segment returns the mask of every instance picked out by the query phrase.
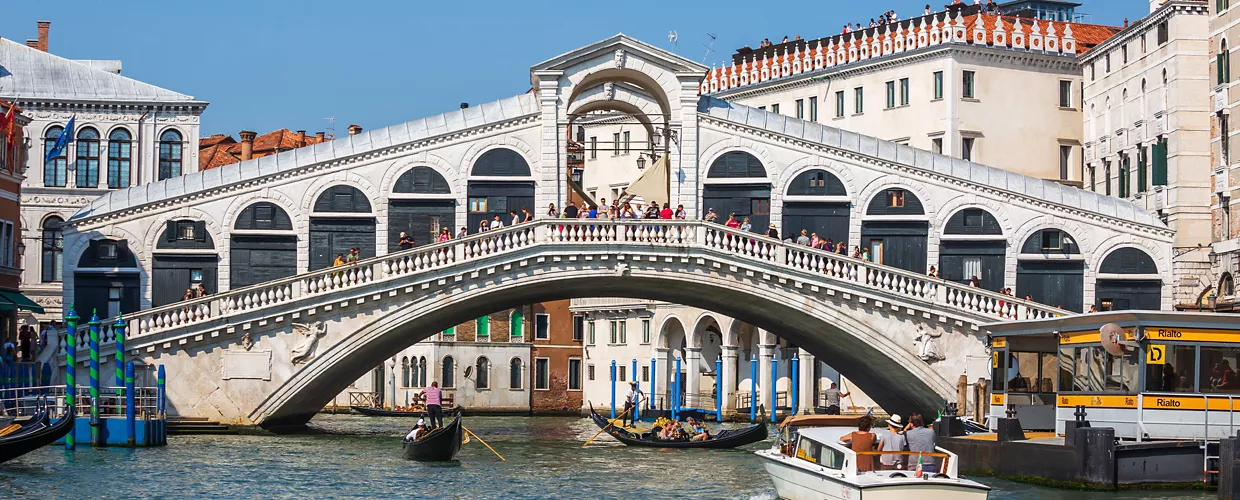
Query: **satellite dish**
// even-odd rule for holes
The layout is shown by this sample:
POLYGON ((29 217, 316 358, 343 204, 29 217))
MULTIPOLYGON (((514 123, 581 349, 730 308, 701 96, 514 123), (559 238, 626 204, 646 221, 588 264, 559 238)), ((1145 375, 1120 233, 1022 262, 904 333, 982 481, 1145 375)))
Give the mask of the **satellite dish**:
POLYGON ((473 366, 467 366, 464 372, 464 377, 468 379, 469 378, 471 377, 473 370, 473 366))
POLYGON ((1102 347, 1110 354, 1114 356, 1120 356, 1124 354, 1124 346, 1121 344, 1124 340, 1124 331, 1122 327, 1113 323, 1109 323, 1102 326, 1099 331, 1102 347))

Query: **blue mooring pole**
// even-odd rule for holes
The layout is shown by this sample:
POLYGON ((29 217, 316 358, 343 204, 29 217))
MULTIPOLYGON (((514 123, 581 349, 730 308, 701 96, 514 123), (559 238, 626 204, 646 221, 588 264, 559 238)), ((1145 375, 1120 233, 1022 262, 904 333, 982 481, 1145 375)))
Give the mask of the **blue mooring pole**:
POLYGON ((678 355, 675 359, 675 370, 673 376, 674 391, 672 397, 673 404, 672 409, 673 420, 679 420, 680 408, 682 403, 680 393, 681 395, 681 382, 680 378, 681 370, 681 359, 678 355))
POLYGON ((124 370, 125 403, 126 413, 127 446, 132 447, 136 446, 136 408, 134 384, 134 365, 132 361, 125 365, 124 370))
POLYGON ((771 365, 772 382, 770 398, 771 403, 770 420, 771 424, 776 422, 777 404, 777 368, 778 356, 772 356, 771 365))
MULTIPOLYGON (((640 400, 636 401, 633 401, 633 413, 631 417, 634 422, 640 421, 641 411, 640 400)), ((633 383, 640 383, 638 372, 638 367, 636 358, 632 358, 632 364, 631 379, 633 383)))
MULTIPOLYGON (((65 318, 66 322, 66 388, 65 401, 69 418, 76 418, 75 402, 76 396, 76 329, 79 319, 71 303, 68 313, 65 318)), ((65 446, 67 450, 74 450, 76 445, 76 420, 74 429, 66 435, 65 446)))
POLYGON ((794 353, 791 359, 791 384, 792 390, 790 396, 790 403, 791 415, 796 415, 800 401, 799 400, 799 360, 796 354, 794 353))
POLYGON ((722 422, 722 401, 724 392, 722 382, 723 382, 722 373, 722 357, 718 357, 715 364, 716 366, 716 418, 717 422, 722 422))
POLYGON ((150 442, 154 442, 161 445, 166 445, 167 430, 166 425, 166 377, 164 365, 159 365, 157 369, 157 392, 156 409, 157 407, 156 419, 158 420, 156 424, 159 428, 158 436, 156 441, 147 440, 150 442))
POLYGON ((655 408, 653 403, 656 392, 656 383, 657 373, 656 369, 657 363, 656 358, 652 357, 651 360, 651 365, 650 390, 647 398, 649 407, 653 410, 655 408))
POLYGON ((616 419, 616 362, 613 358, 610 365, 611 397, 611 419, 616 419))
POLYGON ((114 350, 115 378, 116 391, 118 403, 124 397, 125 393, 122 387, 125 387, 125 356, 124 345, 126 329, 126 324, 121 315, 113 326, 113 331, 115 339, 114 350))
POLYGON ((105 446, 101 429, 99 409, 100 386, 99 351, 99 338, 100 322, 95 311, 89 322, 89 354, 90 358, 89 371, 90 417, 91 440, 92 446, 105 446))
POLYGON ((756 408, 758 400, 757 387, 758 365, 758 361, 755 354, 751 359, 751 385, 750 410, 751 423, 756 421, 756 408))

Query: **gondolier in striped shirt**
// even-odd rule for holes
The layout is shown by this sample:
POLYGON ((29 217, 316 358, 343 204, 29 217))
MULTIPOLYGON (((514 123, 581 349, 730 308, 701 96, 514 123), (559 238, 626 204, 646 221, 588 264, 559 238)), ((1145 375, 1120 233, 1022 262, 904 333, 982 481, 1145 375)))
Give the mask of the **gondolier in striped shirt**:
POLYGON ((443 426, 443 419, 441 403, 442 397, 442 392, 438 385, 437 381, 432 381, 431 386, 424 389, 420 394, 424 401, 426 412, 426 416, 429 421, 429 425, 433 428, 438 428, 443 426))
POLYGON ((626 417, 630 427, 635 424, 635 416, 640 410, 638 406, 643 395, 641 389, 636 381, 630 381, 631 389, 626 398, 624 411, 626 412, 622 416, 622 425, 623 427, 626 417))

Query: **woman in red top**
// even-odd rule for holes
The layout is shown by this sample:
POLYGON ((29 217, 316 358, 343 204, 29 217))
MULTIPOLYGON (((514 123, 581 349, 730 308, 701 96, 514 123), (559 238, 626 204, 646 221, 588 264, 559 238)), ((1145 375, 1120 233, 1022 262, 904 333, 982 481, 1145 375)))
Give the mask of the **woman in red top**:
MULTIPOLYGON (((872 417, 867 415, 862 417, 859 421, 858 430, 841 437, 840 442, 849 446, 852 451, 857 452, 871 452, 877 450, 877 442, 876 435, 870 431, 873 421, 872 417)), ((875 470, 874 464, 876 455, 857 455, 856 468, 858 473, 866 472, 875 470)))
POLYGON ((660 219, 667 220, 671 220, 673 217, 673 212, 670 208, 668 203, 664 203, 660 212, 660 219))
POLYGON ((730 228, 736 229, 740 227, 740 222, 735 219, 735 214, 731 214, 726 222, 726 226, 730 228))

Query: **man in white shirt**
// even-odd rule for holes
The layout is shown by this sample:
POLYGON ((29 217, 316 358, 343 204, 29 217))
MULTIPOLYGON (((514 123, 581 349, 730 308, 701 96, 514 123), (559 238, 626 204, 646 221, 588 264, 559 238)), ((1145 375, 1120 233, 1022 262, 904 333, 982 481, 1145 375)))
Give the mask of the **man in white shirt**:
POLYGON ((622 425, 627 420, 631 427, 635 422, 635 416, 640 410, 639 404, 643 396, 643 394, 636 381, 630 381, 631 389, 626 398, 624 411, 626 412, 622 417, 622 425))
POLYGON ((413 441, 418 439, 419 435, 425 431, 425 419, 419 419, 414 428, 409 432, 405 438, 408 441, 413 441))
POLYGON ((504 227, 504 225, 499 215, 496 215, 490 225, 490 230, 495 230, 500 229, 504 227))

